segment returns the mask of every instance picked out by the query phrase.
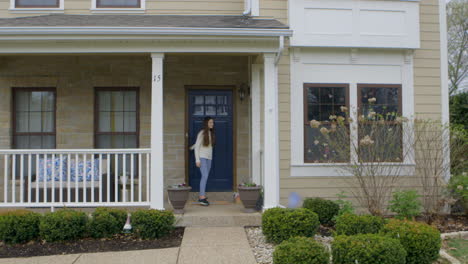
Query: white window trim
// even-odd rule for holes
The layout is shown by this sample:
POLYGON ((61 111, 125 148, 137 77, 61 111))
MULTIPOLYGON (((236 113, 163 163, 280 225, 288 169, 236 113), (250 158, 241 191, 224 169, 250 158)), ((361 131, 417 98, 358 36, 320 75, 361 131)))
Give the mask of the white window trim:
POLYGON ((146 0, 140 0, 141 7, 137 8, 101 8, 97 7, 97 0, 92 0, 91 11, 93 13, 113 13, 117 14, 122 13, 145 13, 146 9, 146 0))
MULTIPOLYGON (((290 173, 291 177, 331 177, 347 176, 347 172, 338 172, 339 168, 347 165, 350 163, 308 163, 304 161, 304 138, 303 115, 304 100, 303 96, 304 82, 302 78, 301 52, 301 48, 294 48, 291 57, 291 121, 291 164, 290 173), (299 133, 293 133, 297 128, 299 133)), ((398 66, 401 66, 402 115, 411 119, 414 117, 414 87, 413 64, 413 50, 406 50, 403 55, 403 62, 398 66)), ((385 165, 392 166, 405 166, 400 173, 402 175, 413 175, 415 167, 415 160, 407 158, 401 163, 390 162, 385 165)), ((358 92, 357 87, 359 82, 349 82, 349 103, 350 109, 357 109, 358 92)), ((353 64, 358 62, 358 51, 355 49, 351 49, 351 57, 353 64)), ((351 139, 357 140, 357 127, 351 131, 351 139)), ((351 118, 357 121, 357 113, 353 112, 351 118)), ((342 83, 340 80, 335 83, 342 83)), ((408 145, 404 143, 404 147, 408 145)), ((387 84, 383 81, 382 84, 387 84)))
POLYGON ((42 8, 32 7, 34 8, 22 7, 18 7, 18 8, 15 6, 16 2, 15 0, 10 0, 10 6, 9 11, 12 13, 64 13, 64 0, 59 0, 59 7, 55 8, 54 7, 50 8, 48 7, 42 8))

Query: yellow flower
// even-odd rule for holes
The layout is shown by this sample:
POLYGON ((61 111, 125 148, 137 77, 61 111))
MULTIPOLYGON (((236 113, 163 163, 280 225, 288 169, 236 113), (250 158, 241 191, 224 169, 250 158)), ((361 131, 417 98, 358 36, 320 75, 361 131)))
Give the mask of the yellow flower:
POLYGON ((337 119, 338 122, 342 122, 346 119, 344 117, 340 116, 338 116, 337 119))
POLYGON ((323 135, 324 133, 324 135, 329 133, 329 130, 327 128, 323 127, 320 129, 320 131, 323 135))
POLYGON ((367 135, 362 139, 360 140, 360 144, 364 146, 366 146, 374 144, 374 141, 369 137, 371 136, 367 135))
POLYGON ((334 120, 338 117, 335 115, 330 115, 329 118, 330 120, 334 120))
POLYGON ((321 123, 318 121, 316 121, 315 119, 310 121, 310 126, 313 128, 317 128, 319 127, 321 123))

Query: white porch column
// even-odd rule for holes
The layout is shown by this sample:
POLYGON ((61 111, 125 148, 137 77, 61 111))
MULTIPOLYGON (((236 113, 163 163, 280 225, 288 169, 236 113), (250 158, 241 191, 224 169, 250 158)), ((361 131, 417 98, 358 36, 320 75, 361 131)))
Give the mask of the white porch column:
POLYGON ((151 105, 151 164, 150 187, 150 207, 153 209, 164 210, 164 176, 163 143, 163 65, 164 53, 151 53, 152 61, 152 76, 151 105))
POLYGON ((275 63, 275 54, 271 53, 265 53, 264 56, 264 155, 264 208, 266 209, 279 206, 279 148, 278 105, 278 69, 275 63))
POLYGON ((251 133, 252 146, 251 150, 252 166, 252 181, 258 184, 264 185, 264 181, 262 177, 261 156, 261 114, 261 76, 262 64, 252 64, 251 71, 252 80, 251 83, 251 114, 252 112, 251 121, 251 133))

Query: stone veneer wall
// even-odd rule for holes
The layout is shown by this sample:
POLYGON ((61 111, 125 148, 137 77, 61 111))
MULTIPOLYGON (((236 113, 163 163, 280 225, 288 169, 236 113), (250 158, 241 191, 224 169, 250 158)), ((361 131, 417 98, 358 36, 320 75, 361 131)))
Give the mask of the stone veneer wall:
MULTIPOLYGON (((57 149, 89 149, 94 147, 93 139, 94 87, 133 86, 140 87, 140 148, 150 148, 151 81, 151 59, 149 55, 134 55, 108 56, 89 55, 77 56, 73 55, 35 56, 12 56, 0 57, 0 137, 0 149, 7 149, 11 147, 11 87, 56 87, 57 91, 57 149)), ((164 63, 164 125, 165 185, 185 181, 185 123, 185 85, 233 85, 237 87, 248 80, 248 58, 244 56, 166 55, 164 63)), ((250 178, 250 129, 249 100, 240 101, 236 95, 237 143, 237 181, 240 182, 250 178)))

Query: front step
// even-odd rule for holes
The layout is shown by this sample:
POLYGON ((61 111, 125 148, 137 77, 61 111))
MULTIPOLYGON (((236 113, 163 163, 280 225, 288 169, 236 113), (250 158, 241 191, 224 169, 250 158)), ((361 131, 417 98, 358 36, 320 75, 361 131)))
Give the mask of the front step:
MULTIPOLYGON (((253 213, 244 213, 242 205, 230 203, 224 204, 212 204, 209 206, 204 206, 187 203, 184 215, 176 215, 176 226, 191 227, 234 227, 257 226, 261 226, 261 215, 259 212, 253 213)), ((207 193, 207 196, 211 199, 207 193)))
MULTIPOLYGON (((206 195, 211 204, 211 202, 226 202, 230 203, 234 202, 234 193, 232 192, 207 192, 206 195)), ((196 202, 197 202, 199 197, 199 193, 197 192, 190 192, 189 197, 189 202, 193 201, 196 202)))

